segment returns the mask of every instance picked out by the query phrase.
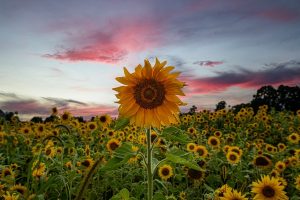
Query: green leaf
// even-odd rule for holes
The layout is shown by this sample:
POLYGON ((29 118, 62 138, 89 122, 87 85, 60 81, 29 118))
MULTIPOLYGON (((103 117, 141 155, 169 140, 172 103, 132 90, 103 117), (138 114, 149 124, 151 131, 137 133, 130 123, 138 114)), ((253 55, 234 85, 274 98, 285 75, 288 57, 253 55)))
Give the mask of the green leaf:
POLYGON ((215 190, 206 184, 204 182, 204 187, 210 192, 214 192, 215 190))
POLYGON ((124 164, 129 160, 131 156, 129 155, 127 156, 126 156, 122 158, 118 157, 114 157, 107 162, 105 166, 100 169, 101 173, 102 172, 113 170, 118 168, 124 164))
POLYGON ((168 191, 168 190, 164 183, 161 181, 157 179, 154 179, 154 183, 158 186, 159 189, 164 189, 167 193, 168 191))
POLYGON ((122 118, 118 118, 115 125, 114 129, 117 130, 123 129, 125 127, 129 124, 129 118, 125 118, 121 117, 122 118))
POLYGON ((136 154, 136 152, 132 151, 132 144, 127 142, 124 143, 120 146, 122 147, 117 148, 114 153, 112 159, 109 160, 104 167, 101 168, 100 171, 103 172, 116 169, 126 163, 132 156, 136 154))
POLYGON ((124 188, 121 190, 120 190, 118 194, 114 195, 111 199, 112 200, 129 200, 129 194, 130 196, 128 189, 124 188))
POLYGON ((166 197, 161 193, 163 192, 156 192, 153 197, 153 200, 166 200, 166 197))
POLYGON ((168 127, 163 130, 161 135, 159 136, 163 137, 169 141, 175 142, 179 142, 185 144, 191 142, 191 140, 187 134, 184 134, 182 130, 175 127, 168 127))
POLYGON ((181 164, 186 166, 195 170, 202 171, 203 171, 197 164, 187 160, 187 159, 180 157, 180 156, 169 153, 166 154, 166 159, 174 163, 181 164))
POLYGON ((122 143, 121 147, 117 148, 114 153, 115 156, 118 157, 123 158, 128 155, 135 155, 136 153, 137 152, 133 152, 132 149, 132 144, 128 142, 124 142, 126 143, 122 143))

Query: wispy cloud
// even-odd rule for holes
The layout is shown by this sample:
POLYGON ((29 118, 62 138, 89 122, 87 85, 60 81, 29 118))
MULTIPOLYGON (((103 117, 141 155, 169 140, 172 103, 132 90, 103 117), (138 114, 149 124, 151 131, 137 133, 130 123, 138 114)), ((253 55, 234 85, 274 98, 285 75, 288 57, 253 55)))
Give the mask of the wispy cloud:
POLYGON ((216 65, 220 65, 224 63, 223 61, 215 61, 208 60, 204 61, 196 61, 192 64, 197 64, 197 65, 209 67, 215 67, 216 65))
POLYGON ((71 103, 81 105, 87 105, 86 103, 70 99, 55 98, 49 97, 41 97, 44 99, 50 102, 55 104, 57 106, 64 107, 70 104, 71 103))
POLYGON ((231 87, 236 86, 242 88, 256 88, 265 85, 293 84, 300 84, 300 62, 296 61, 288 61, 290 62, 275 64, 277 63, 267 65, 267 69, 256 71, 252 71, 247 69, 241 68, 237 71, 225 72, 216 72, 217 76, 210 77, 198 78, 192 75, 187 76, 183 78, 189 85, 191 94, 206 93, 217 92, 224 91, 231 87))
POLYGON ((42 97, 41 99, 25 98, 12 93, 6 93, 2 92, 0 95, 8 97, 7 99, 0 101, 0 106, 2 110, 7 112, 10 111, 14 112, 17 111, 22 119, 29 119, 35 116, 48 117, 51 113, 51 108, 57 107, 60 112, 67 111, 71 112, 75 116, 82 116, 88 119, 93 116, 104 114, 109 114, 113 116, 117 116, 118 112, 116 107, 112 105, 96 104, 90 103, 86 103, 79 101, 71 99, 67 99, 47 97, 42 97))

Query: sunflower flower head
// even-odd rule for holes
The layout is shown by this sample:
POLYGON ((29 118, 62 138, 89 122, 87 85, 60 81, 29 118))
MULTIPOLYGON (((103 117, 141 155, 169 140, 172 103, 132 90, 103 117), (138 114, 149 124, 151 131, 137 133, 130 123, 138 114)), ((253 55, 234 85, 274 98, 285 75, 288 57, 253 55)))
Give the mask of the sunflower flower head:
POLYGON ((131 74, 125 67, 124 70, 125 77, 117 77, 116 80, 125 85, 113 89, 119 93, 115 96, 119 99, 119 115, 130 119, 130 123, 140 127, 156 127, 160 128, 163 125, 177 124, 179 121, 179 106, 184 105, 184 103, 176 96, 179 95, 185 96, 181 89, 186 85, 177 79, 180 73, 176 72, 170 73, 174 68, 173 66, 169 66, 165 67, 166 61, 161 63, 157 58, 154 67, 152 67, 149 61, 145 60, 144 68, 139 64, 131 74))
POLYGON ((256 182, 253 182, 252 185, 252 193, 256 194, 255 195, 253 199, 255 200, 259 200, 263 199, 268 200, 274 200, 278 199, 283 200, 288 200, 288 198, 286 195, 285 191, 283 191, 284 187, 280 182, 278 178, 267 176, 263 176, 261 179, 256 182))
POLYGON ((164 165, 160 167, 159 166, 158 173, 158 174, 161 179, 166 181, 167 180, 173 176, 174 175, 173 173, 173 169, 170 165, 166 164, 164 165))

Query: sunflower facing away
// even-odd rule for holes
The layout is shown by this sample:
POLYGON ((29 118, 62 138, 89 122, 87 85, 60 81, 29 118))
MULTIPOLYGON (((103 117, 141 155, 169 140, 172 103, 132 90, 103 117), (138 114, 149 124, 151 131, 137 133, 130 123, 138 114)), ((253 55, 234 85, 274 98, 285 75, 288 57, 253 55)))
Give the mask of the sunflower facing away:
POLYGON ((279 179, 275 178, 276 177, 263 176, 261 180, 256 182, 253 182, 252 185, 252 192, 255 193, 254 200, 263 200, 261 199, 268 200, 288 200, 288 198, 285 193, 285 191, 283 191, 284 188, 285 187, 280 184, 279 179))
POLYGON ((119 110, 120 116, 126 117, 130 119, 130 123, 142 127, 159 127, 162 125, 167 125, 179 122, 178 112, 179 114, 179 106, 184 105, 184 103, 176 96, 179 95, 185 96, 181 89, 183 88, 185 84, 177 79, 180 73, 180 72, 169 73, 175 68, 172 66, 165 67, 166 61, 161 63, 157 58, 154 67, 152 67, 149 61, 145 60, 144 68, 139 64, 131 74, 124 66, 124 71, 125 77, 117 77, 116 80, 125 85, 113 89, 119 93, 115 96, 120 100, 116 103, 120 103, 119 110))

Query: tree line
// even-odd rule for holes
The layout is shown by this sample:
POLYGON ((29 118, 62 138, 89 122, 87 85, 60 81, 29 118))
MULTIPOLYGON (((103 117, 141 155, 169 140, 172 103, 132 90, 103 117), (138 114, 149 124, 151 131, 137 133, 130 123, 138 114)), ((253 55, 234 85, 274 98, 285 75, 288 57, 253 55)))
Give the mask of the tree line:
MULTIPOLYGON (((297 86, 290 86, 280 85, 277 89, 270 85, 264 86, 257 90, 256 94, 253 95, 253 99, 247 103, 243 103, 236 105, 232 106, 228 106, 228 108, 234 110, 232 111, 237 112, 241 109, 247 107, 253 107, 255 114, 261 105, 268 105, 268 109, 274 109, 277 111, 283 111, 285 110, 295 112, 300 109, 300 88, 297 86)), ((0 119, 10 121, 14 118, 18 120, 17 112, 5 112, 0 109, 0 119)), ((31 119, 30 121, 37 123, 49 122, 54 120, 56 116, 51 115, 44 120, 40 117, 36 116, 31 119)), ((227 108, 227 103, 223 100, 216 104, 215 111, 227 108)), ((197 107, 194 105, 189 109, 188 113, 191 114, 195 113, 197 111, 197 107)), ((83 117, 77 117, 79 121, 83 121, 83 117)), ((183 114, 185 113, 180 113, 183 114)))

